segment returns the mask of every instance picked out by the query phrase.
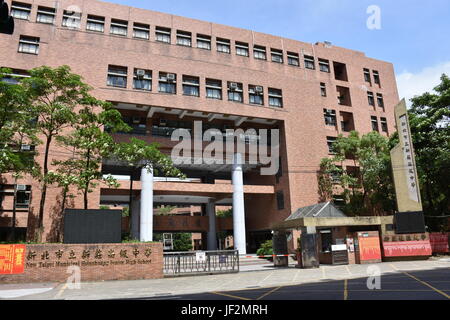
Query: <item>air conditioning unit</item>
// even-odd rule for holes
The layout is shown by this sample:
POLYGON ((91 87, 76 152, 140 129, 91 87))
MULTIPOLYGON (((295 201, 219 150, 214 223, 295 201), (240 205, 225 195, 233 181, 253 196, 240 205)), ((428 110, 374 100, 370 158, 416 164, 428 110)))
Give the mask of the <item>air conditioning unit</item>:
POLYGON ((176 77, 176 75, 172 73, 168 73, 167 76, 167 81, 171 82, 175 81, 176 77))
POLYGON ((146 73, 145 70, 141 69, 138 69, 136 72, 137 77, 142 78, 144 77, 146 73))
POLYGON ((230 90, 234 91, 238 90, 239 87, 238 84, 239 83, 231 82, 229 86, 230 90))
POLYGON ((17 191, 26 191, 27 189, 27 185, 17 185, 16 188, 17 191))
POLYGON ((21 145, 21 151, 31 151, 31 146, 29 145, 21 145))
POLYGON ((159 123, 159 126, 162 127, 166 127, 167 125, 167 120, 161 119, 159 123))
POLYGON ((261 86, 256 86, 255 89, 255 93, 260 94, 264 93, 263 92, 263 87, 261 86))

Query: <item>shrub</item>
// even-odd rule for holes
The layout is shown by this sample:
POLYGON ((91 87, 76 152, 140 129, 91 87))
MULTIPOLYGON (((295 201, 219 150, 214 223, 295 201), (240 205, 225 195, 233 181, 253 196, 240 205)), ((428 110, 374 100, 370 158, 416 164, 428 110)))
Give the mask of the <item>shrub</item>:
MULTIPOLYGON (((267 241, 261 245, 260 249, 257 250, 257 255, 260 256, 268 256, 266 255, 272 256, 273 254, 273 245, 272 240, 269 240, 267 241)), ((272 259, 272 257, 268 258, 271 259, 272 259)))

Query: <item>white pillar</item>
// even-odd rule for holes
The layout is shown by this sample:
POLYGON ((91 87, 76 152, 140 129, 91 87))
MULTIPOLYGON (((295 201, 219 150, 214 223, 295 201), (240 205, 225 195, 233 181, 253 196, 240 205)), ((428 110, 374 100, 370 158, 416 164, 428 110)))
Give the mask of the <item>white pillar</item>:
POLYGON ((218 249, 217 244, 217 237, 216 222, 216 218, 215 201, 211 198, 206 206, 206 212, 209 218, 209 231, 207 235, 207 249, 210 251, 215 251, 218 249))
POLYGON ((233 214, 234 244, 235 249, 238 250, 240 255, 244 255, 247 254, 246 247, 246 234, 245 219, 244 196, 243 178, 242 159, 242 154, 234 154, 232 174, 233 192, 233 214))
POLYGON ((153 169, 143 168, 141 172, 141 181, 142 187, 141 191, 140 212, 140 242, 149 242, 153 241, 153 169))
POLYGON ((132 200, 132 204, 131 221, 131 235, 132 239, 137 240, 141 239, 140 238, 140 231, 139 233, 140 225, 140 199, 134 199, 132 200))

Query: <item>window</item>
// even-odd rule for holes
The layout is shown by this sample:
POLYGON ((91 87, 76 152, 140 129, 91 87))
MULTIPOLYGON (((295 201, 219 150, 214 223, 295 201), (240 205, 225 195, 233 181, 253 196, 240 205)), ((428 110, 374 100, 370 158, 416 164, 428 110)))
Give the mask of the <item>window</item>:
POLYGON ((384 109, 384 99, 382 94, 378 93, 377 96, 377 102, 379 107, 384 109))
POLYGON ((325 124, 328 126, 333 126, 335 127, 337 123, 336 112, 335 110, 324 109, 324 114, 325 124))
POLYGON ((269 88, 269 106, 277 107, 282 108, 283 106, 282 90, 279 89, 269 88))
POLYGON ((373 92, 368 92, 368 102, 370 106, 375 106, 375 102, 373 92))
POLYGON ((320 83, 320 89, 322 98, 323 97, 327 97, 327 93, 326 84, 324 83, 320 83))
POLYGON ((206 50, 211 50, 211 37, 206 35, 198 34, 197 35, 197 48, 203 49, 206 50))
POLYGON ((157 136, 170 138, 171 137, 173 132, 178 129, 185 129, 189 131, 190 133, 192 130, 192 122, 184 121, 173 120, 159 119, 155 119, 154 121, 153 119, 152 134, 153 136, 157 136))
POLYGON ((243 84, 241 83, 228 82, 228 100, 230 101, 243 103, 243 84))
POLYGON ((388 133, 388 127, 387 120, 386 118, 382 118, 380 119, 382 131, 388 133))
POLYGON ((126 88, 127 86, 127 67, 125 67, 109 65, 108 68, 107 85, 110 86, 115 87, 126 88))
POLYGON ((16 185, 15 187, 17 191, 16 199, 16 203, 15 204, 17 209, 25 209, 29 208, 30 203, 31 187, 32 186, 22 185, 16 185))
POLYGON ((19 47, 18 51, 22 53, 36 54, 36 56, 39 52, 39 46, 40 38, 27 36, 22 36, 21 34, 19 42, 19 47))
POLYGON ((281 50, 275 49, 271 49, 272 62, 281 63, 283 63, 283 51, 281 50))
POLYGON ((254 58, 256 59, 265 60, 267 59, 266 54, 266 47, 260 46, 255 45, 254 48, 254 58))
POLYGON ((159 92, 164 93, 172 94, 176 94, 176 74, 163 72, 159 72, 159 92))
POLYGON ((341 125, 341 130, 344 132, 349 132, 355 130, 354 119, 353 114, 348 112, 340 112, 341 120, 342 118, 341 125))
POLYGON ((279 191, 281 192, 277 192, 276 196, 277 204, 277 209, 280 210, 284 210, 285 206, 284 199, 284 195, 283 191, 279 191))
POLYGON ((87 19, 87 23, 86 30, 90 31, 101 32, 103 33, 104 31, 105 18, 103 17, 98 16, 88 15, 87 19))
POLYGON ((128 22, 126 21, 116 19, 112 19, 111 22, 110 33, 116 35, 123 36, 127 36, 128 24, 128 22))
POLYGON ((231 53, 230 44, 230 40, 219 38, 217 38, 217 50, 218 52, 230 54, 231 53))
POLYGON ((37 18, 37 22, 40 23, 49 24, 53 24, 54 22, 56 10, 57 9, 39 6, 38 9, 37 18))
POLYGON ((333 184, 339 184, 341 182, 342 172, 342 166, 336 166, 336 169, 330 172, 330 177, 333 184))
POLYGON ((24 20, 29 20, 29 18, 31 11, 32 6, 33 5, 24 3, 16 2, 13 1, 11 7, 11 16, 14 18, 24 20))
POLYGON ((81 12, 63 10, 63 15, 62 26, 65 27, 73 29, 79 29, 81 25, 81 12))
POLYGON ((212 99, 222 99, 222 80, 206 79, 206 97, 212 99))
POLYGON ((314 57, 310 56, 306 56, 305 54, 304 58, 305 64, 305 68, 313 70, 315 69, 315 62, 314 57))
POLYGON ((321 252, 324 253, 330 253, 332 249, 333 240, 332 237, 332 231, 330 230, 322 230, 320 231, 321 245, 321 252))
POLYGON ((156 32, 155 30, 156 37, 156 41, 164 43, 171 43, 171 30, 170 28, 156 27, 156 32))
POLYGON ((287 52, 288 62, 289 65, 294 66, 300 66, 299 57, 300 56, 296 53, 291 52, 287 52))
POLYGON ((339 105, 352 106, 351 100, 350 89, 346 87, 337 86, 338 99, 338 103, 339 105))
POLYGON ((264 100, 263 93, 264 95, 264 90, 262 86, 249 85, 249 100, 250 104, 260 105, 264 105, 264 100))
POLYGON ((189 96, 194 96, 198 97, 200 96, 199 91, 199 81, 200 81, 198 77, 187 76, 183 76, 183 94, 189 96))
POLYGON ((371 119, 372 126, 372 130, 375 131, 379 132, 378 121, 376 116, 372 116, 371 119))
POLYGON ((330 154, 334 154, 335 153, 334 146, 335 141, 336 143, 337 138, 335 137, 327 137, 327 140, 328 150, 330 154))
POLYGON ((330 68, 329 61, 324 59, 319 59, 319 68, 321 72, 331 73, 330 72, 330 68))
POLYGON ((192 35, 190 32, 180 31, 178 29, 177 34, 177 45, 191 47, 192 45, 192 35))
POLYGON ((337 62, 333 62, 334 72, 336 81, 337 80, 344 81, 348 81, 347 69, 345 64, 343 63, 337 62))
POLYGON ((133 89, 138 90, 152 91, 152 71, 148 70, 140 69, 136 69, 135 67, 134 71, 133 82, 133 89))
POLYGON ((365 82, 371 83, 371 79, 370 70, 365 68, 364 70, 363 68, 364 74, 364 78, 365 82))
POLYGON ((381 85, 380 79, 379 72, 375 70, 373 70, 374 82, 376 84, 381 85))
POLYGON ((14 69, 13 68, 12 73, 4 75, 3 78, 0 79, 0 81, 11 84, 19 84, 22 79, 30 77, 28 72, 25 70, 14 69))
POLYGON ((248 57, 249 55, 249 45, 246 43, 241 42, 237 42, 235 43, 236 49, 236 54, 240 56, 243 56, 248 57))
POLYGON ((149 40, 150 34, 150 27, 148 24, 134 23, 133 28, 133 37, 138 39, 142 39, 149 40))

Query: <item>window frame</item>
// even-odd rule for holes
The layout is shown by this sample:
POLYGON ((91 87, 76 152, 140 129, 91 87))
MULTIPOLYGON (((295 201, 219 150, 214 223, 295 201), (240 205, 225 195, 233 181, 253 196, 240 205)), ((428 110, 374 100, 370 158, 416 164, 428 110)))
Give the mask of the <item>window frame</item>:
POLYGON ((282 50, 276 49, 271 48, 271 61, 275 63, 284 64, 284 54, 282 50), (276 59, 278 58, 279 60, 276 59))
POLYGON ((133 37, 134 39, 149 40, 150 38, 150 25, 141 23, 134 22, 133 25, 133 37), (137 36, 137 33, 135 32, 145 32, 146 36, 145 37, 137 36))
POLYGON ((171 44, 172 39, 171 34, 172 34, 172 30, 169 28, 162 27, 156 26, 155 29, 155 41, 160 43, 171 44))
POLYGON ((62 27, 65 27, 69 29, 79 29, 81 28, 81 24, 82 14, 81 12, 72 11, 64 10, 63 12, 62 23, 62 27), (72 23, 76 21, 76 23, 74 24, 69 25, 68 22, 72 20, 72 23))
POLYGON ((282 89, 270 88, 269 86, 268 91, 268 95, 269 105, 270 107, 283 108, 283 98, 282 89), (274 105, 273 101, 277 101, 280 103, 275 103, 274 105))
POLYGON ((254 105, 260 106, 264 106, 264 88, 263 86, 253 85, 248 85, 249 99, 249 104, 254 105), (263 88, 262 93, 256 93, 256 87, 261 87, 263 88), (260 97, 261 101, 261 103, 254 102, 256 97, 260 97))
POLYGON ((116 19, 111 19, 110 30, 110 34, 119 36, 123 37, 127 37, 128 35, 128 28, 129 22, 124 20, 116 19), (118 30, 122 30, 122 32, 118 32, 118 30))
POLYGON ((192 33, 190 32, 179 30, 177 30, 176 37, 176 43, 178 46, 191 47, 192 47, 192 33), (187 44, 183 43, 183 41, 187 41, 187 44))
POLYGON ((205 91, 206 91, 205 95, 207 99, 222 100, 223 100, 223 84, 222 80, 216 79, 207 78, 206 80, 205 78, 205 91), (219 94, 220 98, 215 95, 210 95, 209 93, 211 92, 219 92, 219 94), (219 84, 220 82, 220 86, 216 84, 219 84), (214 84, 215 81, 216 85, 214 84))
POLYGON ((100 33, 104 33, 105 31, 105 17, 93 15, 89 15, 87 16, 86 31, 90 31, 100 33), (94 26, 101 27, 99 28, 95 28, 94 26))
POLYGON ((260 60, 264 60, 267 61, 267 49, 265 46, 255 45, 254 44, 253 51, 253 55, 254 59, 260 60))
POLYGON ((219 38, 217 36, 216 41, 216 48, 219 53, 231 54, 231 42, 229 39, 219 38), (227 50, 222 50, 222 49, 226 49, 227 50))
POLYGON ((152 70, 143 69, 139 68, 134 68, 133 79, 133 90, 146 91, 152 91, 152 79, 153 77, 152 70), (149 85, 149 88, 147 89, 143 86, 144 87, 138 88, 136 85, 136 81, 147 81, 149 85), (137 71, 140 70, 144 70, 146 74, 140 79, 139 78, 137 75, 137 71))
POLYGON ((37 23, 54 25, 55 24, 56 14, 56 9, 54 8, 43 6, 38 6, 36 18, 36 21, 37 23), (44 17, 51 17, 51 22, 44 20, 41 19, 44 17))
POLYGON ((299 54, 292 52, 287 52, 288 64, 288 65, 298 67, 300 67, 300 58, 299 54), (295 64, 291 63, 292 59, 293 60, 297 62, 295 64))
POLYGON ((39 54, 40 46, 40 37, 28 36, 24 35, 20 35, 19 42, 18 52, 21 53, 38 55, 39 54), (30 48, 33 44, 35 46, 35 50, 33 52, 29 50, 23 50, 24 45, 30 48), (34 39, 35 41, 31 40, 34 39))
POLYGON ((107 86, 111 87, 118 88, 126 89, 128 84, 128 67, 113 65, 108 65, 107 82, 107 86), (123 82, 124 80, 124 85, 119 85, 115 84, 115 81, 110 80, 115 78, 116 79, 122 79, 123 82), (123 73, 121 72, 115 72, 119 70, 122 69, 123 73))
POLYGON ((14 18, 16 19, 25 20, 29 21, 32 9, 32 4, 20 2, 12 1, 11 6, 11 11, 10 15, 14 18), (26 14, 26 18, 25 18, 21 15, 24 13, 26 14), (16 15, 16 13, 21 13, 20 15, 16 15))
POLYGON ((196 38, 197 44, 197 48, 199 49, 212 51, 212 40, 211 36, 201 34, 197 34, 196 38), (199 45, 201 43, 204 45, 199 45))
POLYGON ((228 90, 228 101, 232 102, 243 103, 244 101, 244 95, 243 88, 243 84, 238 82, 229 81, 227 84, 228 90), (235 83, 239 86, 237 87, 239 88, 231 90, 231 83, 235 83), (234 99, 229 98, 232 96, 232 97, 237 96, 241 98, 239 99, 234 99))
POLYGON ((319 68, 320 71, 326 73, 331 73, 330 62, 329 60, 319 58, 318 60, 319 68))
POLYGON ((314 70, 316 69, 315 60, 314 56, 304 55, 304 57, 305 69, 314 70))
POLYGON ((250 52, 249 51, 249 44, 244 42, 240 42, 236 41, 235 44, 236 51, 236 55, 244 57, 249 57, 250 52))
POLYGON ((176 95, 177 93, 177 74, 169 72, 159 72, 158 85, 158 92, 161 93, 168 94, 172 94, 176 95), (170 74, 174 74, 175 76, 175 80, 171 81, 168 80, 167 75, 170 74), (168 90, 170 91, 165 90, 161 90, 163 87, 167 89, 167 88, 171 88, 174 90, 168 90))
POLYGON ((183 75, 182 78, 183 95, 186 96, 200 97, 200 78, 195 76, 185 75, 183 75), (187 94, 185 91, 186 88, 195 88, 196 90, 196 94, 187 94), (191 82, 188 80, 193 80, 196 82, 191 82))

